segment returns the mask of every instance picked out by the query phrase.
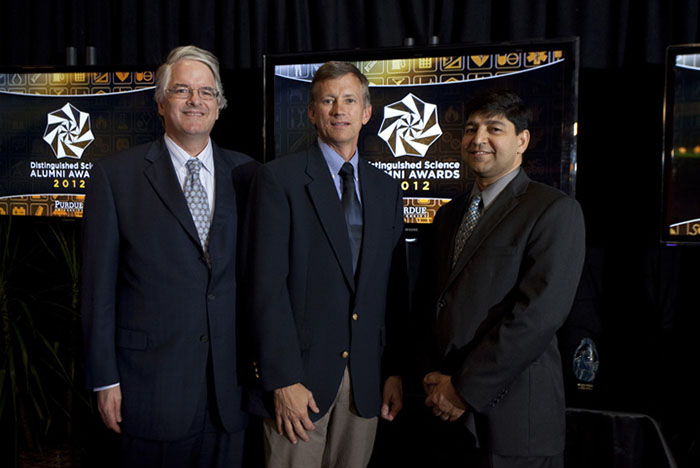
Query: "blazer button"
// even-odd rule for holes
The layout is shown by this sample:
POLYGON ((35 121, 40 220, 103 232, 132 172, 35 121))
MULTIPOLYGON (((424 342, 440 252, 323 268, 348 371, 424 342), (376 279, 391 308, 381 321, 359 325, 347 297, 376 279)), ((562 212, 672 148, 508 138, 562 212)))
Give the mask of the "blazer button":
POLYGON ((355 313, 352 315, 352 319, 355 321, 359 320, 358 319, 358 315, 359 314, 355 313))
POLYGON ((441 308, 445 307, 446 305, 446 301, 443 299, 441 299, 438 303, 438 307, 441 308))
POLYGON ((341 354, 341 357, 344 359, 348 358, 349 354, 347 351, 343 351, 341 354))
POLYGON ((208 294, 208 296, 207 296, 209 300, 213 300, 215 299, 215 295, 213 294, 208 294))
POLYGON ((203 342, 208 342, 209 340, 209 339, 208 335, 201 335, 200 337, 200 341, 203 342))

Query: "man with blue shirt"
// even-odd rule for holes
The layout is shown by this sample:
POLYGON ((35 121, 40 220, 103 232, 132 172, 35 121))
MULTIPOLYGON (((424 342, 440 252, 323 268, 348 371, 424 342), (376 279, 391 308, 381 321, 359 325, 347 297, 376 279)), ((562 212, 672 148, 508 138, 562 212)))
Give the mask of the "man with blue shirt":
POLYGON ((402 407, 402 387, 397 367, 396 315, 405 311, 406 286, 402 196, 398 183, 360 158, 358 147, 359 132, 372 116, 367 79, 350 63, 328 62, 316 72, 310 90, 308 114, 318 133, 318 141, 306 150, 274 160, 260 169, 253 183, 251 290, 251 318, 256 346, 254 368, 259 390, 251 398, 251 410, 265 417, 264 426, 266 466, 367 466, 373 446, 378 414, 391 421, 402 407))

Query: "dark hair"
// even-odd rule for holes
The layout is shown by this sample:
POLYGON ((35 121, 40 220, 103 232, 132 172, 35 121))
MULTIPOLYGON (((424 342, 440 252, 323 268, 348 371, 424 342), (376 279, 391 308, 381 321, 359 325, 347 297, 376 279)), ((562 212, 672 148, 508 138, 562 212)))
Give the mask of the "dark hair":
POLYGON ((322 65, 316 72, 312 80, 309 92, 309 105, 314 104, 316 89, 319 83, 328 80, 340 78, 350 73, 359 80, 362 86, 362 91, 363 107, 366 108, 370 105, 369 83, 366 77, 358 70, 356 66, 348 62, 330 61, 322 65))
POLYGON ((526 107, 522 99, 514 92, 508 89, 490 89, 479 93, 465 106, 465 113, 467 120, 474 114, 482 114, 488 117, 503 116, 513 123, 515 127, 516 134, 520 134, 524 130, 528 129, 532 115, 531 111, 526 107))

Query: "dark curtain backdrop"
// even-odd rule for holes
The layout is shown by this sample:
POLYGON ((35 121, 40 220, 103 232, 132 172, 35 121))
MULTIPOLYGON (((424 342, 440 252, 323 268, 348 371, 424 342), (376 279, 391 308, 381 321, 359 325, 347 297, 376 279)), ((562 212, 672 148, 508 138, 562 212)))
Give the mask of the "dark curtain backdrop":
POLYGON ((666 45, 698 41, 700 1, 696 0, 461 0, 200 0, 196 1, 136 0, 108 1, 100 0, 26 1, 4 0, 0 14, 0 65, 62 65, 65 61, 65 47, 74 45, 82 53, 87 45, 97 47, 99 64, 151 64, 160 62, 170 48, 191 42, 217 53, 224 68, 249 68, 262 66, 262 54, 365 47, 400 46, 405 37, 413 37, 417 44, 426 44, 434 34, 443 43, 484 42, 572 36, 580 36, 583 68, 614 68, 632 64, 662 64, 666 45))
MULTIPOLYGON (((78 49, 78 64, 83 64, 85 47, 96 47, 98 65, 151 65, 160 63, 171 47, 192 43, 212 51, 221 59, 230 105, 215 128, 214 139, 222 145, 262 157, 262 54, 402 45, 404 38, 413 37, 416 45, 426 45, 433 35, 443 44, 505 41, 580 36, 580 86, 577 195, 586 216, 589 255, 575 310, 562 335, 565 368, 570 374, 571 354, 581 336, 592 336, 599 345, 600 375, 592 392, 578 392, 574 382, 567 381, 567 397, 571 405, 649 414, 659 421, 681 466, 700 466, 700 412, 694 376, 697 371, 697 331, 700 326, 700 248, 662 247, 658 242, 665 48, 672 44, 700 42, 700 0, 498 0, 493 2, 472 0, 182 0, 65 1, 0 0, 0 66, 64 65, 67 45, 78 49)), ((391 452, 391 437, 381 431, 377 446, 391 452)), ((41 221, 27 219, 21 228, 30 230, 41 221)))

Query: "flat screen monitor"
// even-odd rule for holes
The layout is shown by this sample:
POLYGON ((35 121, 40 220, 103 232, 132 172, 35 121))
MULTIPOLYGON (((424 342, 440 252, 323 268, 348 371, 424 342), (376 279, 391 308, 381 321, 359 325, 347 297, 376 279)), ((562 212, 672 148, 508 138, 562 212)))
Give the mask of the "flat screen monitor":
POLYGON ((93 163, 96 159, 160 136, 163 132, 154 101, 155 76, 154 69, 140 68, 70 67, 72 68, 0 69, 0 215, 64 217, 82 217, 85 190, 93 163))
POLYGON ((700 44, 671 46, 667 49, 666 72, 666 84, 664 110, 664 140, 662 190, 661 241, 667 244, 700 244, 700 44))
POLYGON ((404 217, 408 231, 418 231, 420 225, 431 223, 438 208, 466 189, 472 180, 460 156, 461 139, 465 122, 464 105, 477 93, 487 88, 510 88, 517 92, 534 112, 530 145, 525 155, 523 166, 530 177, 574 195, 575 188, 578 61, 578 39, 571 39, 505 44, 459 45, 340 51, 264 56, 265 113, 265 158, 269 160, 297 151, 314 143, 316 134, 307 116, 308 92, 315 71, 327 60, 352 61, 370 81, 372 117, 360 133, 359 155, 399 180, 404 193, 404 217))

